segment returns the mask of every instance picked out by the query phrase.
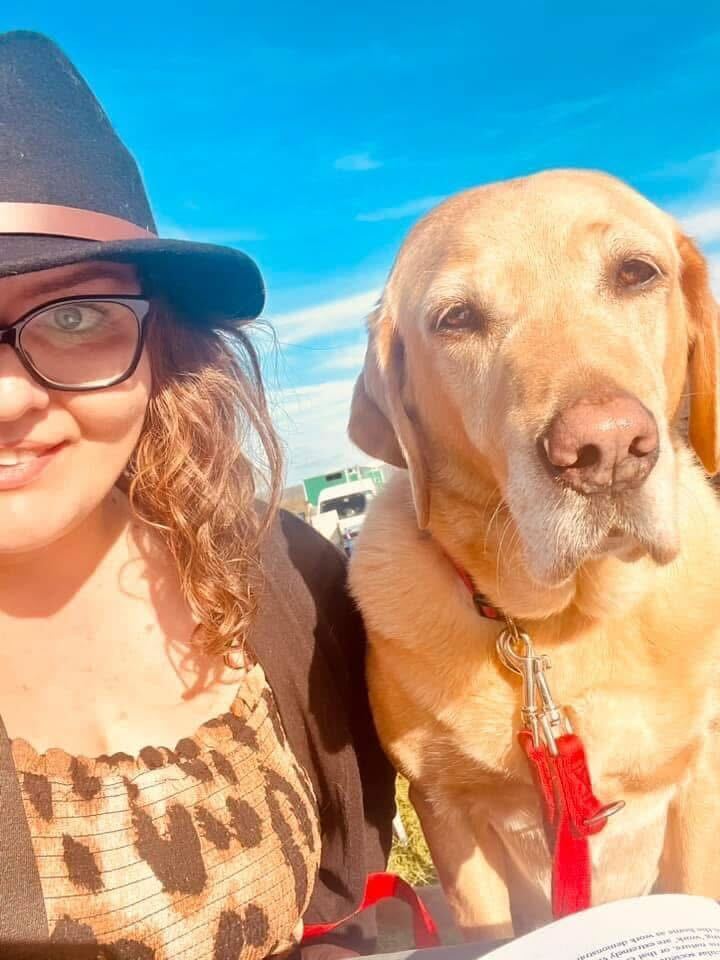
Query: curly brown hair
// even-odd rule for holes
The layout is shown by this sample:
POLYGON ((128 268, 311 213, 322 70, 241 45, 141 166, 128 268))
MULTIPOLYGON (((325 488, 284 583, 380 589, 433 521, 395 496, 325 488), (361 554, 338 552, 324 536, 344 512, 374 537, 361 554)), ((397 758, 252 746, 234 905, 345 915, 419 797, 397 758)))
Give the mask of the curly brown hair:
POLYGON ((141 436, 127 469, 129 502, 139 519, 159 530, 176 563, 184 595, 197 622, 205 651, 220 654, 245 641, 256 607, 261 580, 259 562, 260 540, 276 513, 282 492, 283 460, 280 443, 271 423, 256 350, 241 325, 208 330, 184 322, 165 306, 155 305, 148 324, 147 345, 154 383, 141 436), (264 478, 264 504, 257 500, 258 481, 264 478))

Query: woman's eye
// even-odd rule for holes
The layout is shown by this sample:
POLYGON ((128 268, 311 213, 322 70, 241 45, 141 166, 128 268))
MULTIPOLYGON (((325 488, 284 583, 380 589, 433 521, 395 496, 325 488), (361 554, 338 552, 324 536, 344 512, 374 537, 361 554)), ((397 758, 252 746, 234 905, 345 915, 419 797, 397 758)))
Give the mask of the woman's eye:
POLYGON ((435 328, 438 332, 447 331, 456 331, 474 329, 478 329, 478 319, 475 311, 469 305, 459 305, 448 309, 439 315, 435 328))
POLYGON ((88 330, 102 320, 102 315, 98 309, 88 305, 75 305, 64 305, 55 309, 52 315, 52 321, 55 327, 61 331, 71 333, 88 330))
POLYGON ((647 261, 639 259, 630 259, 623 262, 618 269, 616 279, 619 287, 623 289, 636 289, 644 287, 648 285, 660 276, 660 271, 651 263, 647 261))
POLYGON ((77 329, 83 323, 83 313, 80 307, 65 307, 57 310, 54 317, 55 322, 62 330, 71 331, 77 329))

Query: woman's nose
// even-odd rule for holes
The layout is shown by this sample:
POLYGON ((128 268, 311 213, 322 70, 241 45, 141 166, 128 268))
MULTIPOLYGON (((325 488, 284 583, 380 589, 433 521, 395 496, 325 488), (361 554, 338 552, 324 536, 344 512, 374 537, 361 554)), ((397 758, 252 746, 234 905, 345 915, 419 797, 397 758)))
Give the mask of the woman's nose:
POLYGON ((0 422, 16 420, 32 410, 42 410, 48 405, 49 399, 48 391, 34 380, 12 348, 7 345, 0 345, 0 422))

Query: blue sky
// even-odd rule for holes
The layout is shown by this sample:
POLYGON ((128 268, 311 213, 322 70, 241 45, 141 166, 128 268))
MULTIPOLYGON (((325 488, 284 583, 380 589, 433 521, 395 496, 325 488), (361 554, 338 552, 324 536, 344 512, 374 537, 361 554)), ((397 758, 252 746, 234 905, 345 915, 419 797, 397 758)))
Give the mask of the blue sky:
POLYGON ((720 280, 720 7, 717 3, 601 4, 604 14, 579 14, 580 3, 521 1, 512 4, 395 2, 236 3, 157 0, 111 4, 3 1, 0 29, 33 28, 54 36, 81 69, 140 163, 159 224, 165 234, 235 244, 258 258, 270 287, 267 314, 277 328, 281 356, 266 365, 277 421, 288 447, 290 480, 361 459, 343 436, 350 392, 362 358, 363 322, 404 234, 418 216, 445 195, 481 183, 555 166, 593 167, 612 171, 685 220, 707 250, 720 280))

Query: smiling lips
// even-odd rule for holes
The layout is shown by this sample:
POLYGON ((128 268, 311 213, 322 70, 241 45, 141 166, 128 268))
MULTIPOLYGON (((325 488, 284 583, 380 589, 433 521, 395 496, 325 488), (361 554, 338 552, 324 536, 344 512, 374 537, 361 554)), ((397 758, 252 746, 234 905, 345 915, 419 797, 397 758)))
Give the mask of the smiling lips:
POLYGON ((27 485, 40 476, 45 469, 65 444, 63 443, 52 445, 21 444, 10 446, 0 446, 0 491, 12 490, 27 485))

